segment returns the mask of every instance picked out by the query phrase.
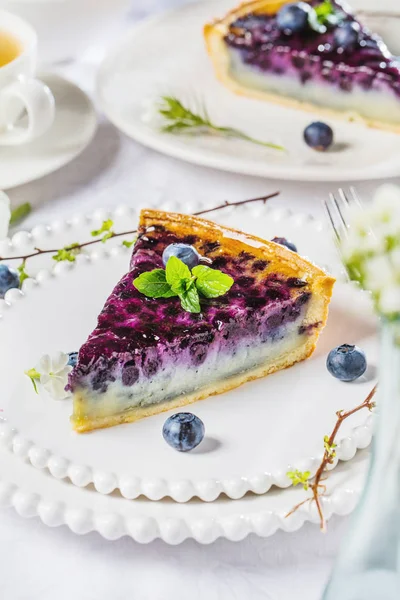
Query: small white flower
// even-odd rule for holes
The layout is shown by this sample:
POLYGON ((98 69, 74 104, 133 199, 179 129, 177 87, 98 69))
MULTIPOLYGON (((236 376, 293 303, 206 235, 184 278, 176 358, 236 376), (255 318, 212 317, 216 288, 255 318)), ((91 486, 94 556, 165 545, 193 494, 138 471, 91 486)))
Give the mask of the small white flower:
POLYGON ((378 255, 366 260, 364 264, 365 276, 365 287, 374 292, 378 292, 388 286, 396 285, 396 274, 392 263, 387 255, 378 255))
POLYGON ((397 283, 387 287, 382 290, 379 298, 378 305, 380 312, 385 315, 389 316, 395 314, 400 314, 400 287, 397 283))
POLYGON ((0 191, 0 241, 6 238, 8 234, 8 230, 11 216, 10 201, 8 197, 4 192, 0 191))
POLYGON ((40 375, 40 383, 47 392, 56 400, 60 400, 65 398, 69 395, 65 390, 68 380, 68 374, 72 371, 72 367, 68 365, 69 356, 62 352, 57 352, 54 356, 44 355, 39 362, 36 368, 37 371, 40 375))

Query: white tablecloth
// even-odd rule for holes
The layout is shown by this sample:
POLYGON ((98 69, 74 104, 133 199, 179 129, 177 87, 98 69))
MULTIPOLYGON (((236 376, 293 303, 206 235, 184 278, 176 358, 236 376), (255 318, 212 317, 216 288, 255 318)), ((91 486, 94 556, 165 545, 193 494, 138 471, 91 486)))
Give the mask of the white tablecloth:
MULTIPOLYGON (((323 536, 315 526, 307 525, 296 533, 287 534, 280 532, 265 540, 251 536, 239 544, 221 540, 210 546, 201 546, 190 540, 175 548, 158 541, 143 547, 126 538, 115 542, 108 542, 95 533, 80 538, 64 527, 50 530, 37 519, 24 520, 10 510, 1 510, 0 516, 0 600, 179 600, 319 600, 348 519, 335 518, 329 524, 329 533, 323 536)), ((159 154, 141 146, 118 132, 108 121, 100 116, 100 125, 94 140, 81 156, 59 171, 40 180, 9 191, 14 204, 30 201, 35 209, 24 225, 29 228, 35 224, 69 216, 73 212, 89 212, 100 205, 106 207, 124 203, 154 204, 177 196, 190 206, 192 200, 204 199, 218 203, 226 199, 233 200, 253 197, 279 189, 283 194, 272 203, 316 215, 321 213, 321 201, 334 186, 330 184, 312 184, 266 180, 224 173, 187 164, 159 154)), ((93 50, 85 63, 66 66, 62 71, 91 93, 94 79, 94 64, 99 56, 98 50, 93 50)), ((135 2, 126 25, 163 4, 178 4, 179 0, 167 1, 148 0, 139 3, 135 2)), ((369 196, 379 182, 367 182, 357 185, 361 192, 369 196)))

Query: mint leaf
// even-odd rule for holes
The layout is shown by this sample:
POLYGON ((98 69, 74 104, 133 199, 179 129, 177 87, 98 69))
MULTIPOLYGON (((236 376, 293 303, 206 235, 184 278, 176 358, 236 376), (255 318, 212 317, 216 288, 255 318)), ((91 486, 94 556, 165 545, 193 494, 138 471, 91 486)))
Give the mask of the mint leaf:
POLYGON ((314 7, 314 9, 319 21, 323 23, 326 17, 335 13, 335 9, 331 1, 332 0, 322 0, 324 1, 320 4, 314 7))
POLYGON ((32 210, 31 204, 29 203, 25 203, 17 207, 11 212, 10 225, 13 225, 17 223, 27 216, 29 215, 32 210))
POLYGON ((101 228, 97 230, 93 230, 90 234, 94 237, 96 237, 104 233, 111 232, 111 234, 107 239, 113 235, 112 231, 113 223, 114 225, 113 220, 109 219, 104 221, 103 222, 101 228))
POLYGON ((207 298, 214 298, 223 295, 230 289, 234 282, 233 278, 226 274, 220 271, 203 265, 200 265, 193 268, 192 272, 196 277, 195 285, 200 293, 207 298))
POLYGON ((25 375, 27 375, 30 379, 33 385, 36 394, 38 394, 37 383, 37 381, 40 381, 40 373, 34 368, 31 369, 26 371, 25 370, 25 375))
POLYGON ((151 271, 143 273, 133 281, 133 284, 136 289, 148 297, 157 298, 163 297, 166 298, 179 295, 171 289, 171 285, 166 281, 166 271, 162 269, 155 269, 151 271))
POLYGON ((166 280, 170 285, 173 291, 180 295, 182 293, 187 290, 187 286, 186 282, 191 280, 192 278, 190 271, 187 265, 182 261, 175 256, 171 256, 167 263, 165 272, 166 276, 166 280))
POLYGON ((193 284, 187 291, 179 295, 181 301, 181 305, 184 310, 191 313, 200 313, 201 311, 199 296, 196 288, 193 284))

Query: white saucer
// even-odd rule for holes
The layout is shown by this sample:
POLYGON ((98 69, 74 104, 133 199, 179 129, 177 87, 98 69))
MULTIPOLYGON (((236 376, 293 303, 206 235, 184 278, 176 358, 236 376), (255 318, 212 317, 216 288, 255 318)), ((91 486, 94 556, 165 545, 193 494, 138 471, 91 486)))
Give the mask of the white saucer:
MULTIPOLYGON (((44 392, 37 396, 24 371, 33 367, 44 353, 77 350, 92 329, 104 301, 128 266, 130 253, 117 237, 108 243, 90 247, 91 252, 77 257, 76 263, 58 262, 50 272, 51 257, 47 256, 47 269, 24 282, 22 290, 10 290, 0 305, 0 399, 6 421, 0 425, 0 438, 6 446, 38 468, 47 467, 55 478, 68 478, 79 487, 93 482, 98 491, 107 494, 118 488, 123 496, 130 499, 143 495, 153 500, 168 496, 179 502, 185 502, 194 496, 211 502, 222 493, 236 499, 251 491, 263 494, 272 486, 287 487, 291 484, 286 472, 295 469, 315 473, 323 454, 323 437, 332 430, 338 410, 352 408, 364 400, 374 383, 368 377, 353 384, 345 384, 332 378, 325 366, 327 352, 341 343, 356 343, 365 350, 371 367, 376 363, 377 341, 367 295, 347 283, 336 283, 327 326, 312 358, 287 370, 247 384, 237 389, 193 405, 191 409, 206 425, 206 438, 196 451, 186 454, 178 453, 167 446, 160 433, 168 412, 138 422, 82 435, 72 432, 69 418, 72 409, 70 400, 55 402, 44 392)), ((291 213, 259 204, 242 206, 214 214, 215 220, 270 239, 276 235, 284 235, 295 241, 301 253, 337 272, 337 259, 333 243, 322 224, 305 215, 291 213)), ((68 243, 90 239, 89 231, 98 228, 102 219, 112 218, 116 232, 137 228, 138 208, 122 207, 112 213, 98 211, 91 217, 76 217, 70 221, 15 234, 10 244, 0 242, 0 255, 31 252, 33 247, 56 248, 68 243)), ((348 460, 371 441, 371 414, 362 410, 344 423, 337 440, 337 459, 348 460)), ((35 275, 37 265, 34 259, 28 263, 28 273, 35 275)))
POLYGON ((335 150, 319 153, 307 147, 303 140, 303 129, 313 121, 322 120, 317 112, 309 113, 235 95, 218 83, 205 48, 202 31, 204 24, 216 17, 222 17, 232 6, 232 0, 212 0, 186 5, 146 21, 127 34, 108 55, 98 73, 97 90, 100 103, 108 118, 126 134, 145 145, 168 155, 197 164, 233 172, 272 178, 311 181, 337 181, 362 180, 397 176, 400 171, 400 138, 397 134, 370 129, 360 124, 347 122, 333 118, 325 119, 333 128, 337 144, 335 150), (286 154, 258 146, 245 141, 202 135, 185 136, 162 133, 159 125, 144 121, 147 106, 166 94, 176 96, 191 105, 205 103, 212 120, 222 126, 235 127, 256 138, 284 145, 287 150, 286 154))
POLYGON ((55 74, 39 74, 39 78, 45 82, 53 92, 56 103, 56 109, 55 120, 51 128, 40 138, 22 146, 16 146, 0 147, 0 189, 5 190, 40 178, 58 169, 71 161, 85 149, 92 139, 97 127, 97 118, 95 110, 91 101, 83 91, 73 83, 55 74))
MULTIPOLYGON (((266 538, 274 534, 278 530, 289 532, 297 531, 308 521, 318 524, 319 518, 314 504, 305 504, 295 513, 286 519, 287 513, 297 504, 307 497, 307 493, 300 487, 283 490, 275 489, 262 496, 250 494, 239 500, 231 501, 223 496, 210 504, 195 499, 182 505, 167 499, 155 502, 143 498, 129 501, 116 492, 107 496, 98 494, 91 486, 81 489, 74 486, 67 480, 58 481, 51 476, 47 470, 37 470, 8 451, 0 450, 0 507, 13 507, 19 515, 25 518, 38 517, 50 528, 66 524, 75 534, 84 534, 95 530, 108 540, 114 540, 126 535, 141 543, 147 543, 159 537, 169 544, 178 544, 191 537, 201 544, 208 544, 220 537, 239 542, 250 533, 266 538)), ((328 521, 333 514, 346 515, 353 510, 361 492, 369 457, 368 451, 364 450, 351 461, 340 465, 330 474, 326 482, 327 494, 322 500, 324 515, 328 521)))

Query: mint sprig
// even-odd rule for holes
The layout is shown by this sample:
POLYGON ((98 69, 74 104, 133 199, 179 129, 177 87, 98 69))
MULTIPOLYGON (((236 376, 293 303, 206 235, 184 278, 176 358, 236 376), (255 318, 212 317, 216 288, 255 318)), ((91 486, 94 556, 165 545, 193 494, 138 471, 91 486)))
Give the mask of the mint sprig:
POLYGON ((133 284, 138 291, 151 298, 166 298, 178 296, 181 301, 182 308, 186 311, 192 313, 201 313, 200 295, 207 298, 215 298, 225 294, 235 282, 230 276, 218 270, 202 265, 196 266, 191 271, 185 263, 173 255, 168 261, 165 269, 157 269, 143 273, 134 280, 133 284))
POLYGON ((345 13, 337 9, 334 5, 331 0, 323 0, 321 3, 313 7, 309 12, 308 22, 311 29, 321 34, 326 32, 329 27, 332 27, 340 23, 345 17, 345 13))

